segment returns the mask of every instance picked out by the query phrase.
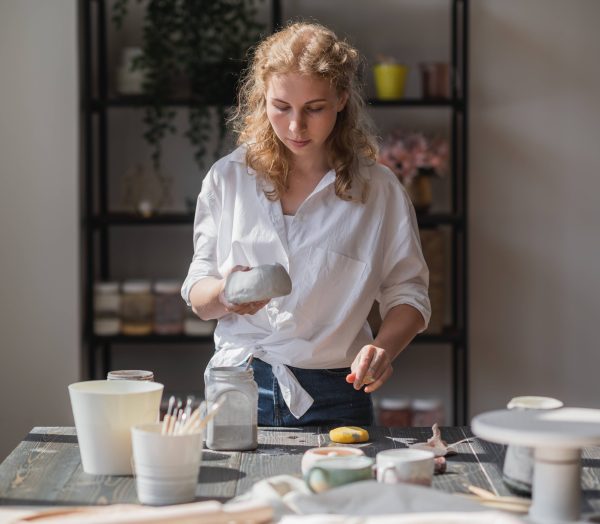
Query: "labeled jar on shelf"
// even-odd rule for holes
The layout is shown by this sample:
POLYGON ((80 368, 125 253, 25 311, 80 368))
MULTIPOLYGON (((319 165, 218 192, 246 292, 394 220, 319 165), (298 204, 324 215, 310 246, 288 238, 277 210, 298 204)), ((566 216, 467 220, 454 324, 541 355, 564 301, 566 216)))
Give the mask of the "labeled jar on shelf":
POLYGON ((182 334, 184 326, 184 303, 180 294, 181 282, 170 280, 159 280, 154 283, 154 332, 158 334, 170 335, 173 334, 182 334))
POLYGON ((120 295, 118 282, 97 282, 94 286, 94 334, 101 336, 111 336, 119 334, 121 329, 120 320, 120 295))
POLYGON ((417 398, 412 401, 411 408, 412 412, 411 425, 415 427, 431 427, 433 424, 444 425, 444 411, 442 401, 436 398, 417 398))
POLYGON ((137 336, 147 335, 152 333, 153 323, 153 318, 154 298, 151 292, 151 283, 146 280, 128 280, 123 283, 121 301, 121 330, 123 334, 137 336))
POLYGON ((204 321, 195 314, 190 307, 185 308, 184 329, 184 334, 190 336, 211 336, 213 333, 217 322, 213 320, 204 321))
POLYGON ((392 427, 407 427, 411 425, 411 417, 412 413, 410 400, 406 398, 388 397, 384 397, 379 402, 379 423, 381 426, 392 427))

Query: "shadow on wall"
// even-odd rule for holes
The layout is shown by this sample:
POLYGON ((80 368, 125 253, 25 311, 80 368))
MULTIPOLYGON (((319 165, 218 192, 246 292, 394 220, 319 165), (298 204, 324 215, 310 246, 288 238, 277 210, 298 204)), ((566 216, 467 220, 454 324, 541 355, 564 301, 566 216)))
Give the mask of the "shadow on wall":
MULTIPOLYGON (((545 103, 557 96, 590 95, 588 86, 598 85, 598 74, 595 69, 573 59, 573 47, 580 48, 583 56, 587 53, 593 58, 593 50, 598 48, 596 32, 582 30, 588 23, 589 9, 574 9, 572 4, 554 2, 550 9, 544 0, 525 3, 515 1, 475 2, 471 5, 471 36, 476 45, 470 45, 470 59, 471 65, 470 88, 473 109, 478 105, 500 110, 506 107, 514 108, 514 104, 534 104, 545 103), (567 37, 572 43, 566 46, 562 44, 567 37), (500 89, 502 96, 497 97, 500 89)), ((600 3, 594 1, 587 3, 596 6, 597 14, 600 18, 600 3)))

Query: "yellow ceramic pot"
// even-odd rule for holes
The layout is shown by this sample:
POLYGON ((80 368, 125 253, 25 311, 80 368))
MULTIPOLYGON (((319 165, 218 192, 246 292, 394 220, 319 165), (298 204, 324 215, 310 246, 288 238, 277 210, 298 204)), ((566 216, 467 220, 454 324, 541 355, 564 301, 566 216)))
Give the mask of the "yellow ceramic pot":
POLYGON ((408 73, 408 67, 400 64, 387 63, 375 64, 373 68, 375 84, 377 98, 381 100, 396 100, 403 97, 405 88, 406 80, 408 73))

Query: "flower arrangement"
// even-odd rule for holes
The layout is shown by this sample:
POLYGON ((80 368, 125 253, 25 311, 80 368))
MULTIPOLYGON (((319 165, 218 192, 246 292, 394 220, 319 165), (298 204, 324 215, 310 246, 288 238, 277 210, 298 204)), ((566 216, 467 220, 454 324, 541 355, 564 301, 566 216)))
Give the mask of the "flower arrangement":
POLYGON ((389 167, 405 185, 418 175, 433 175, 442 176, 447 172, 449 150, 447 140, 443 138, 431 138, 422 133, 394 130, 386 136, 380 148, 379 157, 379 162, 389 167))
POLYGON ((449 149, 447 139, 439 137, 431 137, 419 132, 411 132, 400 130, 394 130, 385 137, 380 148, 378 161, 391 169, 406 188, 417 210, 427 210, 431 204, 431 191, 428 177, 435 176, 443 176, 447 172, 448 166, 449 149))

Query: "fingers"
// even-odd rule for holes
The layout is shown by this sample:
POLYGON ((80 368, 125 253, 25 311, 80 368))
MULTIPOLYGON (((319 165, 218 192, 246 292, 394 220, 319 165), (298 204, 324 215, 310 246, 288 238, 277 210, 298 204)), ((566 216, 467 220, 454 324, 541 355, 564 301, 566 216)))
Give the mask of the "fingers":
POLYGON ((359 389, 366 385, 365 392, 369 393, 377 389, 388 379, 392 372, 392 367, 388 356, 384 349, 371 345, 364 347, 356 358, 351 367, 351 373, 346 377, 346 381, 353 384, 355 389, 359 389))
POLYGON ((232 273, 236 271, 249 271, 251 268, 248 266, 236 265, 231 269, 229 273, 232 273))
POLYGON ((268 304, 269 300, 263 300, 265 301, 252 302, 241 304, 233 304, 231 303, 225 304, 225 307, 228 312, 233 313, 240 315, 254 315, 268 304))
POLYGON ((359 389, 362 387, 364 378, 368 369, 375 350, 374 346, 369 345, 364 347, 359 353, 352 364, 351 369, 354 375, 353 385, 355 389, 359 389))
POLYGON ((386 368, 382 375, 373 382, 367 385, 364 389, 365 393, 371 393, 375 391, 381 387, 389 378, 392 375, 393 369, 391 365, 387 368, 386 368))
MULTIPOLYGON (((241 304, 231 303, 225 299, 224 291, 226 279, 224 279, 218 299, 224 307, 227 312, 242 315, 253 315, 268 304, 269 300, 250 302, 241 304)), ((245 272, 253 269, 249 266, 235 265, 226 275, 239 271, 245 272)))
POLYGON ((391 363, 387 354, 384 350, 380 349, 380 350, 376 352, 370 363, 369 367, 367 370, 364 380, 364 384, 370 384, 376 381, 387 369, 391 367, 391 363))

